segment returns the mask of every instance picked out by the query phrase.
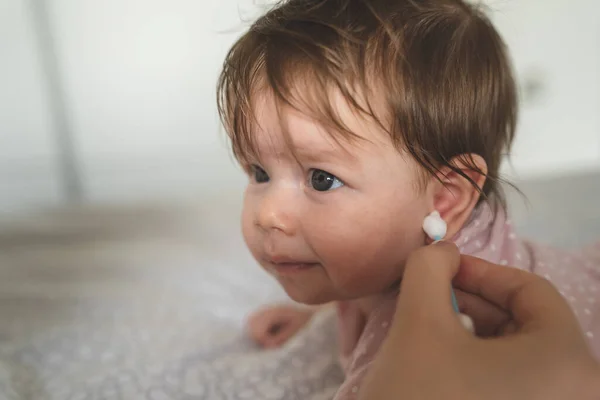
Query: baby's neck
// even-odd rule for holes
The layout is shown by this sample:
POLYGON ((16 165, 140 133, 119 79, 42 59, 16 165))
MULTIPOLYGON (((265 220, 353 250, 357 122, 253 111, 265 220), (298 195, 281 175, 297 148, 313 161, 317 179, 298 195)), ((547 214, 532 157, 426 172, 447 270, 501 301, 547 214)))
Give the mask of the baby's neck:
POLYGON ((359 298, 351 301, 360 311, 365 317, 371 314, 374 309, 380 304, 381 304, 382 300, 391 294, 386 292, 384 293, 380 293, 373 295, 368 296, 359 298))

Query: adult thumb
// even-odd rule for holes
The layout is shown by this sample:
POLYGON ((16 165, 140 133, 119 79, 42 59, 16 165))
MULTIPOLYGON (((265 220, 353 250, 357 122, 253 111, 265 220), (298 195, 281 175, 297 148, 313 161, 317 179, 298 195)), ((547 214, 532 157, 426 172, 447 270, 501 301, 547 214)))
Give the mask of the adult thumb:
POLYGON ((401 285, 396 312, 396 317, 404 323, 417 329, 421 326, 429 330, 445 330, 449 327, 454 328, 460 326, 457 315, 452 306, 451 296, 453 278, 459 270, 460 260, 460 254, 456 246, 449 242, 439 242, 432 245, 423 247, 412 253, 407 260, 401 285))

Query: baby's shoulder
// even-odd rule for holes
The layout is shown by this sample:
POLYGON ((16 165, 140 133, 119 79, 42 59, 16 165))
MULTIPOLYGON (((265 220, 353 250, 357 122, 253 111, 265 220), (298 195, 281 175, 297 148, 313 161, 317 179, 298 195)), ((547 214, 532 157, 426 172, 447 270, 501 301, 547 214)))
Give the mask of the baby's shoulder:
POLYGON ((576 248, 565 248, 524 240, 523 245, 529 254, 531 264, 529 269, 533 272, 538 274, 549 273, 549 271, 559 272, 562 270, 574 272, 578 269, 595 269, 600 268, 600 240, 596 243, 582 247, 576 248))

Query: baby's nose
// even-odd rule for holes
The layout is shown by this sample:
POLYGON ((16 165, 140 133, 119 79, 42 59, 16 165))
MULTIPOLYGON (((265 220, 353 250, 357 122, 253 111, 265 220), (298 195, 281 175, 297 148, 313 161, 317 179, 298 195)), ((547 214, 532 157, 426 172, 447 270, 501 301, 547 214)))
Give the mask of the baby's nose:
POLYGON ((275 230, 280 231, 290 237, 296 233, 298 222, 298 196, 293 191, 274 187, 269 190, 264 196, 260 202, 256 215, 256 224, 262 229, 266 231, 275 230))

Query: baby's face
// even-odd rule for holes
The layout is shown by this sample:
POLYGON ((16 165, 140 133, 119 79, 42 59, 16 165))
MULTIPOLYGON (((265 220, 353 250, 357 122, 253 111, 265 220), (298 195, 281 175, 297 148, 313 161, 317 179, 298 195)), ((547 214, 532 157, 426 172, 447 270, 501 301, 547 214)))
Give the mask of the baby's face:
POLYGON ((339 100, 338 111, 349 129, 368 140, 350 144, 343 141, 336 143, 321 126, 292 110, 285 111, 284 119, 290 140, 286 141, 273 100, 265 100, 256 111, 261 128, 255 133, 261 159, 252 161, 249 184, 245 192, 242 225, 245 240, 253 255, 263 268, 275 277, 293 300, 308 304, 317 304, 336 300, 360 298, 385 291, 399 278, 398 270, 412 250, 424 244, 425 238, 421 228, 423 220, 431 208, 425 192, 417 189, 417 165, 413 160, 397 151, 388 136, 374 124, 356 116, 339 100))

